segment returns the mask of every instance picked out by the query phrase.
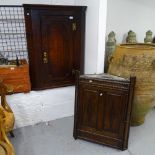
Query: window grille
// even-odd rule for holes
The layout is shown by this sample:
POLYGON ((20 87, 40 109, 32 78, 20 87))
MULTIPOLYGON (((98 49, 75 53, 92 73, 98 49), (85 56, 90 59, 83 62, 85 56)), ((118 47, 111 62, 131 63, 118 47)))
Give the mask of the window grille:
POLYGON ((9 60, 15 60, 17 55, 18 59, 24 59, 28 60, 27 44, 26 37, 25 25, 24 14, 24 8, 21 6, 2 6, 1 4, 0 9, 0 56, 5 56, 3 57, 9 60))

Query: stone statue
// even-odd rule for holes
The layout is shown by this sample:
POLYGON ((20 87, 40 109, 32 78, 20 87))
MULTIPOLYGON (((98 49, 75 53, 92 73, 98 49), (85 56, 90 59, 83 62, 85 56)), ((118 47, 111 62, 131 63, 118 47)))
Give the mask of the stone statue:
POLYGON ((150 30, 146 32, 146 37, 144 38, 144 42, 147 43, 152 43, 153 39, 152 35, 153 35, 152 31, 150 30))
POLYGON ((112 30, 108 35, 108 39, 106 43, 106 48, 105 63, 105 74, 107 72, 109 64, 109 60, 110 60, 112 55, 115 50, 116 43, 115 34, 112 30))
POLYGON ((128 35, 126 39, 126 43, 134 44, 137 43, 136 34, 136 33, 131 30, 128 32, 128 35))

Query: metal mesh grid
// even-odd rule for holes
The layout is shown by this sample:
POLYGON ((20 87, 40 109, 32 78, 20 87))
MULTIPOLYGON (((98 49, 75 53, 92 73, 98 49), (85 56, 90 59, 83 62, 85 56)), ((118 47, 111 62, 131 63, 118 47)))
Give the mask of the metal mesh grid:
POLYGON ((21 6, 0 6, 0 54, 2 55, 9 60, 14 60, 16 59, 16 55, 19 59, 28 59, 27 45, 26 38, 25 24, 24 15, 24 8, 21 6))

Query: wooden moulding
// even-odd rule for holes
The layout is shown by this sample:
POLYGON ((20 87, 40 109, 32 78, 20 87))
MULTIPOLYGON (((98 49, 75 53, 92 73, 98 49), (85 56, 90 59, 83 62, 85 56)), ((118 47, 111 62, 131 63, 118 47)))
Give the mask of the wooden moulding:
POLYGON ((3 83, 9 85, 13 87, 13 93, 28 92, 31 90, 30 78, 29 73, 29 65, 27 64, 23 64, 19 66, 8 66, 2 67, 1 65, 0 70, 0 79, 3 80, 3 83))

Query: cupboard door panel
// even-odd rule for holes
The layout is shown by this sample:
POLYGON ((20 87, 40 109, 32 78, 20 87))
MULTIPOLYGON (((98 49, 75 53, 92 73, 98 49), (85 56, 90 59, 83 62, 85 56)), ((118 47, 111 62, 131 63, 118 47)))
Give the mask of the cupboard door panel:
POLYGON ((113 135, 115 137, 122 137, 123 129, 125 128, 122 128, 124 122, 123 121, 124 114, 126 103, 124 99, 123 94, 117 94, 106 92, 106 95, 103 96, 102 102, 99 103, 102 104, 102 107, 99 108, 99 112, 101 117, 100 124, 103 120, 104 123, 102 123, 102 130, 101 128, 99 129, 103 131, 108 135, 113 135))
POLYGON ((97 112, 98 108, 96 103, 98 103, 98 91, 92 89, 88 89, 84 88, 80 90, 80 93, 81 97, 80 101, 79 101, 82 107, 81 116, 81 120, 82 126, 92 128, 96 128, 97 114, 97 112))
POLYGON ((65 6, 43 5, 38 5, 24 4, 24 9, 26 28, 26 32, 28 48, 29 59, 30 69, 30 75, 32 87, 32 90, 38 90, 42 89, 58 87, 74 85, 75 81, 74 75, 72 75, 72 70, 80 70, 83 74, 84 66, 84 52, 85 30, 85 16, 86 6, 65 6))
POLYGON ((51 82, 69 79, 73 78, 72 74, 73 64, 73 47, 72 30, 72 26, 71 28, 72 23, 68 20, 67 21, 68 18, 64 16, 60 17, 61 16, 53 18, 53 16, 43 16, 41 20, 42 22, 41 26, 42 28, 42 44, 43 58, 44 56, 44 52, 46 52, 48 61, 47 63, 44 63, 44 71, 46 72, 45 74, 47 75, 45 79, 44 78, 44 83, 50 84, 49 83, 51 82))

